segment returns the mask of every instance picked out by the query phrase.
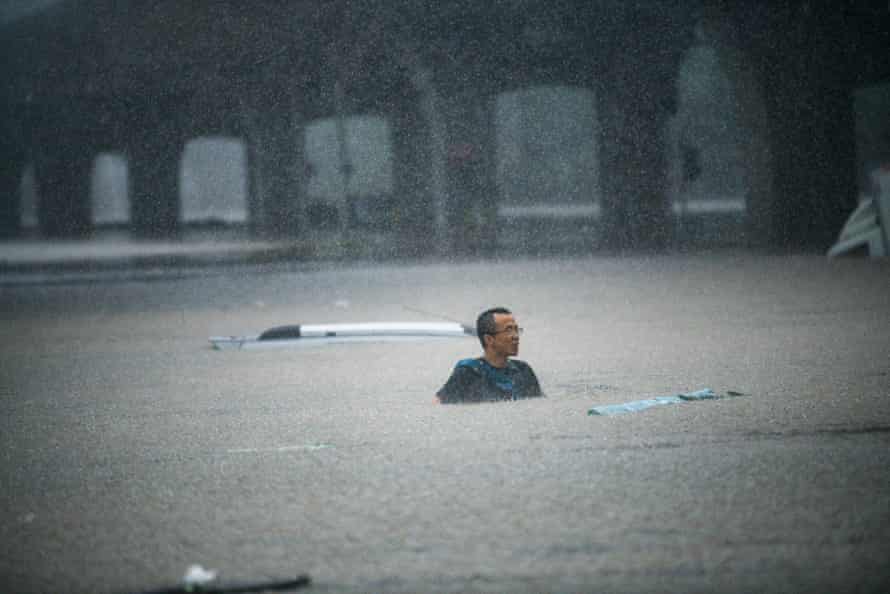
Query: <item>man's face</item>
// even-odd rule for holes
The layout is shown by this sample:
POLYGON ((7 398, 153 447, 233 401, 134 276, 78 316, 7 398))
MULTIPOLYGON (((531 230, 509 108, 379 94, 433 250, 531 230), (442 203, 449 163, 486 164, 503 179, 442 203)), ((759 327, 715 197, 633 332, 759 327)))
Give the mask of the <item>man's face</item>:
POLYGON ((489 342, 490 348, 500 355, 507 356, 516 356, 518 352, 519 341, 518 324, 512 314, 494 314, 494 318, 496 333, 489 336, 489 342))

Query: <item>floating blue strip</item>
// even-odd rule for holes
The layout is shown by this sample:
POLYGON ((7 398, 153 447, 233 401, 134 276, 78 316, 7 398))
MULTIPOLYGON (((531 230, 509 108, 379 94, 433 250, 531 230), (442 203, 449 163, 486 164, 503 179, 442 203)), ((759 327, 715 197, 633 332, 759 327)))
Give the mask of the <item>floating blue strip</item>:
MULTIPOLYGON (((659 396, 649 399, 640 400, 619 404, 604 405, 592 408, 587 412, 590 415, 613 416, 627 413, 636 412, 658 406, 681 403, 688 401, 715 399, 720 397, 709 388, 696 391, 667 396, 659 396)), ((729 393, 735 395, 739 393, 729 393)))

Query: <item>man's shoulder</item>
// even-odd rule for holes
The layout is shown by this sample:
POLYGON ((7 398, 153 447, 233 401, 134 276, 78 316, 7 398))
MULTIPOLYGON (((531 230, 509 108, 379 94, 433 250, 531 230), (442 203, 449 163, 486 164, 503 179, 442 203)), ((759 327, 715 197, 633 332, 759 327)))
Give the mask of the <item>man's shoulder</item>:
POLYGON ((436 393, 442 403, 458 402, 479 399, 478 394, 484 382, 484 377, 480 361, 473 359, 464 359, 457 362, 450 376, 443 387, 436 393))
POLYGON ((510 363, 516 368, 522 371, 530 371, 531 367, 528 363, 522 360, 516 359, 510 359, 510 363))
POLYGON ((482 363, 480 359, 475 359, 469 358, 459 360, 454 366, 451 374, 451 378, 469 381, 476 377, 482 377, 483 375, 482 363))
POLYGON ((476 372, 480 372, 482 367, 482 358, 466 358, 458 361, 455 365, 455 371, 459 370, 464 369, 476 372))

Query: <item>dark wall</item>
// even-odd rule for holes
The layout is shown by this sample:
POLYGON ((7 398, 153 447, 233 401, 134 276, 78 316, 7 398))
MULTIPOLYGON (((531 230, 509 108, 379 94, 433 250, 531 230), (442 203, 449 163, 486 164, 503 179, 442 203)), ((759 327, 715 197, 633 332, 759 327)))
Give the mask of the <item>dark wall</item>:
POLYGON ((19 232, 19 222, 21 215, 21 197, 19 191, 21 181, 27 157, 21 129, 22 114, 10 105, 4 105, 0 112, 0 238, 15 237, 19 232))

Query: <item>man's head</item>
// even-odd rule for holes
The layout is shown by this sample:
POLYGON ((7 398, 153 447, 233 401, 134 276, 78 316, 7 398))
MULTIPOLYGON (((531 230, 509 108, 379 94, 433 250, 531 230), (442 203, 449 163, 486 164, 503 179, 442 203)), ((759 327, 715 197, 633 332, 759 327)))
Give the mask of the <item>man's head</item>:
POLYGON ((477 335, 484 351, 496 353, 505 357, 518 355, 519 335, 520 329, 511 311, 502 307, 497 307, 486 310, 479 315, 476 322, 477 335))

